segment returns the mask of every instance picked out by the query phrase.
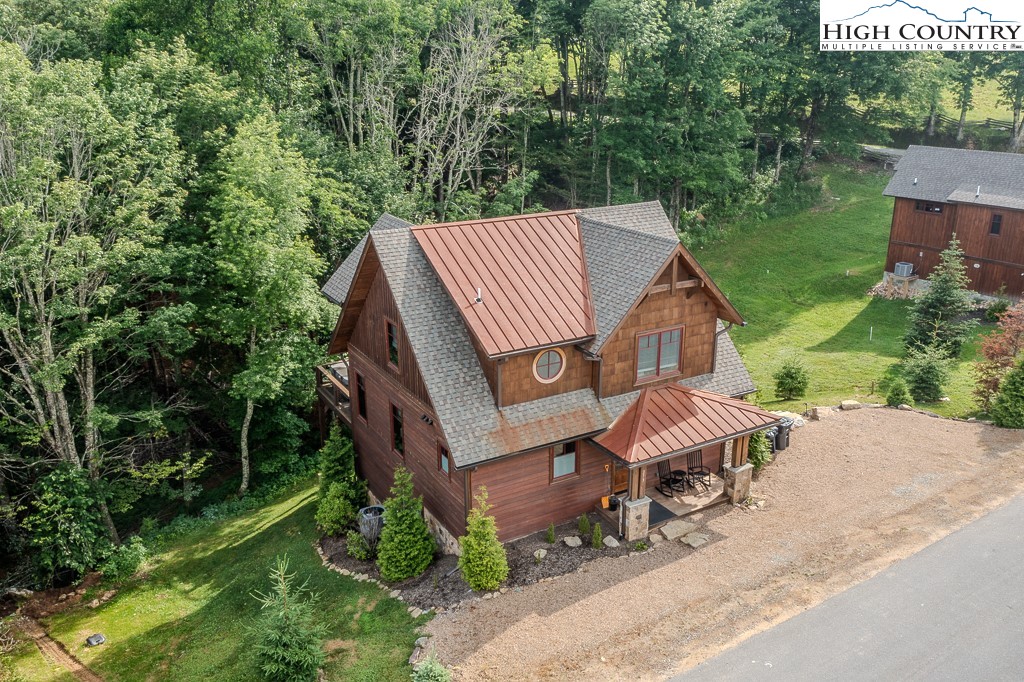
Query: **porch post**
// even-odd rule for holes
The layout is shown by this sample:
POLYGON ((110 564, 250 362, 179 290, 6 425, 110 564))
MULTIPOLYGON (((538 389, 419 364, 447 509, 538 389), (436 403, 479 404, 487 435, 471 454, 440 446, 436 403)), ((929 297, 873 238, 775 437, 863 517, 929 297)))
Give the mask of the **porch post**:
POLYGON ((733 441, 732 466, 725 468, 725 478, 724 491, 731 504, 740 504, 749 497, 752 479, 753 467, 748 461, 748 456, 750 436, 745 436, 733 441))
POLYGON ((641 466, 629 470, 629 498, 624 504, 624 527, 622 531, 624 539, 629 542, 645 539, 649 533, 649 514, 651 499, 646 496, 646 467, 641 466))

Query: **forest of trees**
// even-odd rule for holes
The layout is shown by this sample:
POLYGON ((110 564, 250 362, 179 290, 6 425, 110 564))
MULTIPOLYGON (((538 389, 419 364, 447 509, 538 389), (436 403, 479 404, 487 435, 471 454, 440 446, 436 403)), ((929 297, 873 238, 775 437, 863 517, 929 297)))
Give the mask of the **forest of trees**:
POLYGON ((854 154, 860 141, 885 141, 896 130, 936 136, 939 113, 962 121, 946 135, 960 139, 978 82, 994 79, 1015 122, 999 143, 1007 150, 1023 146, 1024 54, 818 53, 818 2, 809 0, 386 0, 0 0, 0 552, 6 579, 46 581, 90 568, 146 515, 165 520, 204 493, 244 495, 251 487, 308 470, 317 444, 311 420, 313 373, 337 312, 317 293, 320 284, 383 210, 418 223, 658 198, 686 239, 744 215, 758 215, 798 192, 815 153, 854 154), (942 103, 950 93, 961 109, 944 113, 942 103))

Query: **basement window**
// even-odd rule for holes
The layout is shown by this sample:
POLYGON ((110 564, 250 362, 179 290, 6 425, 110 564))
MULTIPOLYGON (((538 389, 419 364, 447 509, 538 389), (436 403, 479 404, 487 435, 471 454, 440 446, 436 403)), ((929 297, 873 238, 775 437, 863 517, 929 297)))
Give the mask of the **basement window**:
POLYGON ((993 214, 990 229, 990 235, 995 236, 999 236, 1001 233, 1001 227, 1003 216, 1000 214, 993 214))

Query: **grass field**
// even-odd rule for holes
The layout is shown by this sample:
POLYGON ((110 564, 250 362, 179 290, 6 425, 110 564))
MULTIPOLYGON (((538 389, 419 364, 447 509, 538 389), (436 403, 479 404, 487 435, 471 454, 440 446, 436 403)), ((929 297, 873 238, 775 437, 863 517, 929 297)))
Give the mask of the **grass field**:
MULTIPOLYGON (((993 79, 977 82, 975 89, 973 106, 968 113, 968 120, 977 121, 989 118, 1011 121, 1013 117, 1010 107, 1000 102, 999 86, 993 79)), ((947 115, 955 119, 959 118, 960 108, 957 102, 956 93, 947 90, 943 95, 942 103, 947 115)))
MULTIPOLYGON (((820 206, 793 215, 733 226, 722 240, 696 253, 699 259, 748 321, 748 327, 734 329, 731 334, 761 390, 760 401, 773 409, 837 404, 845 399, 883 401, 881 383, 901 355, 901 337, 905 333, 907 302, 868 298, 866 291, 880 281, 885 262, 893 200, 881 196, 889 174, 859 171, 840 165, 823 165, 817 168, 825 184, 820 206), (811 386, 806 398, 788 403, 774 400, 772 374, 790 356, 801 360, 811 372, 811 386)), ((967 348, 947 389, 951 402, 926 406, 949 417, 972 414, 970 363, 976 348, 967 348)))
MULTIPOLYGON (((251 592, 268 588, 267 576, 276 556, 287 553, 293 570, 321 597, 319 612, 330 629, 328 679, 361 682, 408 680, 411 670, 406 663, 414 643, 416 626, 403 605, 369 583, 361 583, 325 569, 312 545, 316 537, 313 518, 317 488, 307 484, 290 491, 276 502, 254 512, 195 531, 155 556, 144 577, 122 588, 110 602, 95 610, 85 607, 46 619, 49 634, 109 682, 149 680, 216 681, 261 679, 253 653, 249 629, 259 610, 251 592), (101 647, 84 648, 84 638, 96 632, 104 633, 109 642, 101 647)), ((39 672, 40 656, 30 648, 18 649, 14 664, 33 682, 64 682, 59 671, 39 672)))

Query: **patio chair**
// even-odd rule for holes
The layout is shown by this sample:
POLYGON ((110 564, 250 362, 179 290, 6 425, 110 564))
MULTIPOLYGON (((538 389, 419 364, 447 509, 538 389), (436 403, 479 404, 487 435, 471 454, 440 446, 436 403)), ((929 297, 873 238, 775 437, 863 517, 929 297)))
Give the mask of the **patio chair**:
POLYGON ((665 460, 657 463, 659 482, 657 490, 667 497, 674 497, 674 491, 685 492, 687 477, 687 472, 680 470, 672 470, 669 461, 665 460))
POLYGON ((709 491, 711 484, 711 469, 703 464, 701 451, 687 453, 687 478, 691 486, 695 489, 699 485, 703 487, 705 491, 709 491))

